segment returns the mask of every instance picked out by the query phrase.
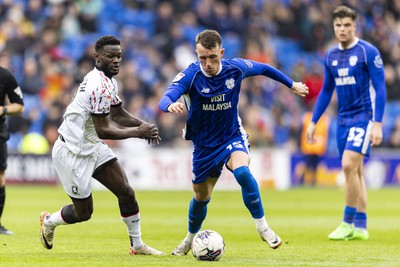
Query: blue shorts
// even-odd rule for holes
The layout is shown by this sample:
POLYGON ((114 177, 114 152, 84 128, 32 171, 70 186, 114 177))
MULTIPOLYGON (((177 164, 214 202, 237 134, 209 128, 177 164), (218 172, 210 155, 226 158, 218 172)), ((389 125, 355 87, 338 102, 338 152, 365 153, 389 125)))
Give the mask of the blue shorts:
POLYGON ((247 135, 244 135, 233 139, 226 143, 214 148, 207 148, 199 146, 194 146, 193 159, 193 177, 192 182, 196 184, 204 182, 209 177, 215 178, 219 178, 223 167, 229 159, 232 153, 236 151, 242 151, 248 154, 249 153, 250 145, 248 141, 247 135))
POLYGON ((337 132, 337 142, 340 158, 342 158, 344 150, 349 150, 357 152, 367 157, 369 157, 370 152, 371 148, 371 143, 370 136, 373 123, 372 120, 368 122, 362 122, 352 125, 338 125, 337 132))

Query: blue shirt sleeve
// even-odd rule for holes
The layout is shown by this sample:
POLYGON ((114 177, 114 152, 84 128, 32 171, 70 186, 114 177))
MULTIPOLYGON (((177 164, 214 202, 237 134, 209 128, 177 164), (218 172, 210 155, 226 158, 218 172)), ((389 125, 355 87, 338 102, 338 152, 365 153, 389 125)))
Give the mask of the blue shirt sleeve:
POLYGON ((178 73, 162 97, 159 102, 159 109, 165 112, 168 112, 168 108, 171 104, 176 102, 183 94, 186 94, 190 86, 190 81, 188 69, 185 70, 185 71, 178 73))
POLYGON ((327 66, 326 60, 325 59, 324 70, 324 82, 321 90, 318 96, 315 106, 312 118, 312 122, 317 123, 319 119, 322 115, 326 109, 330 102, 335 87, 334 80, 327 66))
POLYGON ((181 94, 177 89, 173 88, 168 88, 165 93, 162 97, 159 102, 159 109, 165 112, 168 112, 168 106, 175 102, 180 98, 181 94))
POLYGON ((373 87, 375 88, 375 121, 382 122, 384 111, 386 99, 386 86, 385 81, 384 66, 380 55, 378 50, 374 49, 373 53, 368 53, 367 63, 368 71, 369 71, 373 87))
POLYGON ((247 67, 245 73, 245 77, 249 77, 253 76, 260 75, 266 76, 287 86, 290 89, 293 85, 293 81, 281 71, 267 64, 262 63, 258 62, 252 60, 244 59, 244 63, 245 62, 247 67))

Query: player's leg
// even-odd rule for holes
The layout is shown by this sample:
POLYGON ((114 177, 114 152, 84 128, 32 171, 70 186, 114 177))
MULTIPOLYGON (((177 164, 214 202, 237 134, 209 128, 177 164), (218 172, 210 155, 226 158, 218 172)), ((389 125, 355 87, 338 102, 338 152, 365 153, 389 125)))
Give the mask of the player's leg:
POLYGON ((93 202, 91 194, 90 196, 84 199, 77 199, 71 197, 73 204, 66 205, 59 210, 51 214, 47 211, 43 211, 40 215, 40 223, 41 229, 40 231, 41 241, 44 247, 48 249, 52 249, 55 230, 57 226, 70 224, 74 224, 80 222, 86 221, 90 219, 93 212, 93 202))
POLYGON ((117 197, 120 211, 121 217, 127 227, 128 234, 130 239, 130 254, 157 255, 165 255, 164 253, 148 246, 143 243, 141 236, 140 218, 140 213, 134 190, 130 186, 125 173, 118 161, 114 158, 103 164, 97 168, 93 176, 96 179, 112 192, 117 197))
POLYGON ((226 147, 222 146, 213 150, 205 149, 202 147, 195 146, 193 157, 193 173, 194 177, 192 181, 192 186, 194 194, 190 202, 188 212, 188 231, 186 236, 180 244, 173 250, 172 255, 181 256, 186 255, 191 248, 191 244, 194 237, 200 230, 201 226, 207 215, 207 206, 211 199, 211 195, 214 187, 222 171, 223 165, 229 155, 226 151, 226 147))
POLYGON ((338 126, 337 139, 338 146, 341 157, 342 168, 345 178, 345 205, 342 222, 328 237, 332 240, 347 240, 354 234, 354 223, 358 205, 359 205, 360 199, 366 199, 366 194, 364 181, 362 175, 363 162, 364 156, 369 156, 370 146, 370 128, 372 127, 372 123, 365 122, 354 126, 338 126))
POLYGON ((57 140, 53 147, 53 151, 52 155, 54 168, 57 173, 66 193, 70 196, 73 204, 66 205, 59 210, 51 214, 44 210, 40 215, 40 230, 41 242, 45 248, 50 249, 53 247, 53 240, 56 227, 60 225, 72 224, 89 220, 93 211, 93 202, 91 194, 90 180, 95 166, 95 161, 93 157, 87 156, 85 157, 77 155, 68 150, 65 143, 60 140, 57 140))
MULTIPOLYGON (((343 171, 345 178, 345 202, 347 207, 350 207, 356 211, 362 190, 361 183, 362 178, 360 175, 359 168, 360 170, 363 160, 363 155, 353 151, 347 150, 343 153, 342 165, 343 171)), ((350 214, 345 214, 344 221, 350 224, 355 222, 354 221, 355 212, 348 213, 350 214)))
POLYGON ((196 233, 200 231, 202 223, 206 217, 207 213, 207 206, 211 199, 211 195, 214 187, 218 180, 218 178, 209 177, 205 182, 197 184, 192 184, 194 195, 190 203, 189 208, 189 232, 196 233))
POLYGON ((5 234, 12 235, 13 233, 9 230, 4 227, 1 223, 1 219, 5 203, 6 195, 6 183, 5 172, 7 165, 7 144, 1 140, 0 141, 0 234, 5 234))
POLYGON ((248 166, 249 166, 250 159, 247 153, 243 151, 238 150, 233 152, 227 163, 227 167, 232 170, 235 178, 241 187, 242 193, 242 197, 245 205, 251 214, 254 219, 256 224, 256 228, 260 235, 263 240, 268 243, 269 246, 274 249, 278 248, 282 244, 281 240, 279 236, 275 234, 266 221, 262 202, 259 189, 257 182, 250 171, 248 166))
POLYGON ((353 151, 347 150, 343 154, 342 163, 342 167, 345 178, 345 185, 344 189, 345 197, 345 205, 342 222, 333 232, 329 234, 329 239, 334 240, 344 240, 352 235, 354 228, 354 220, 357 209, 358 202, 361 192, 361 186, 360 181, 363 177, 359 177, 359 173, 358 171, 362 163, 363 155, 353 151))
POLYGON ((360 194, 357 205, 357 211, 355 215, 354 222, 355 229, 352 235, 349 239, 363 240, 367 240, 369 238, 369 234, 367 230, 367 216, 366 212, 367 206, 367 193, 365 181, 363 177, 363 163, 361 163, 361 167, 359 171, 360 183, 360 194))
MULTIPOLYGON (((200 231, 202 224, 206 217, 207 213, 207 206, 211 199, 211 195, 218 178, 210 177, 203 182, 199 183, 193 183, 192 186, 194 194, 190 202, 188 212, 188 231, 186 236, 180 244, 176 247, 172 253, 172 255, 179 256, 185 255, 190 251, 193 238, 200 231)), ((218 176, 220 174, 215 174, 218 176)))

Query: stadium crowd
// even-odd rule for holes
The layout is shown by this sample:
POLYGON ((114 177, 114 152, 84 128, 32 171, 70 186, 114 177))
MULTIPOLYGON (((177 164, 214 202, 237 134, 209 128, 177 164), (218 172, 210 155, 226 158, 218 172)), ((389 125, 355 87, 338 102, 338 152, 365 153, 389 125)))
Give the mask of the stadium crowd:
MULTIPOLYGON (((10 69, 17 79, 24 94, 25 108, 23 115, 9 118, 8 123, 12 138, 8 142, 10 151, 25 153, 47 153, 58 136, 57 128, 61 123, 64 110, 85 74, 94 67, 92 43, 101 35, 115 35, 123 41, 124 57, 118 76, 120 94, 130 112, 145 120, 157 123, 162 139, 161 146, 189 146, 181 137, 181 130, 184 126, 185 118, 165 114, 158 110, 157 104, 165 89, 177 73, 196 59, 193 42, 197 33, 208 28, 218 30, 223 36, 226 58, 243 57, 270 64, 277 67, 296 80, 305 82, 310 89, 310 94, 305 100, 298 98, 283 86, 278 83, 262 77, 246 79, 242 87, 241 106, 243 124, 248 133, 253 147, 278 147, 298 151, 302 114, 311 109, 323 82, 323 54, 334 42, 331 18, 332 9, 340 4, 346 4, 360 12, 358 36, 376 45, 381 52, 385 66, 388 99, 384 119, 384 147, 400 147, 400 2, 395 0, 350 0, 346 1, 328 0, 218 0, 146 0, 1 0, 0 5, 0 65, 10 69), (31 144, 39 144, 37 148, 31 144)), ((336 151, 334 135, 335 127, 335 102, 328 111, 331 118, 330 137, 327 151, 336 151)), ((118 146, 117 142, 109 144, 118 146)))

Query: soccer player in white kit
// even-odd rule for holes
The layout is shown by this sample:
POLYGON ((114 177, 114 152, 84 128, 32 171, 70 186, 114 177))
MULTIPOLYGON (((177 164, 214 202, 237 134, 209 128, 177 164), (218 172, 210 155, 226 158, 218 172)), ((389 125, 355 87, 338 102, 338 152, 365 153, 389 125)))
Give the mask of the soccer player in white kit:
POLYGON ((125 173, 112 150, 101 139, 116 139, 137 138, 146 139, 149 144, 157 144, 160 140, 157 127, 135 117, 124 109, 118 94, 118 85, 113 76, 119 74, 119 67, 122 57, 122 51, 120 42, 115 36, 103 36, 96 41, 94 54, 95 68, 85 76, 72 101, 68 106, 64 115, 64 120, 58 131, 60 135, 53 148, 52 155, 54 167, 63 185, 65 191, 71 199, 72 203, 51 214, 44 210, 40 215, 40 235, 43 246, 48 249, 52 249, 55 228, 60 225, 72 224, 89 220, 93 211, 93 201, 91 191, 91 181, 92 177, 100 182, 117 197, 122 220, 126 224, 130 241, 130 254, 154 255, 164 255, 164 253, 148 246, 141 240, 140 219, 140 213, 134 190, 130 187, 125 173), (119 127, 112 126, 111 120, 116 123, 119 127))

